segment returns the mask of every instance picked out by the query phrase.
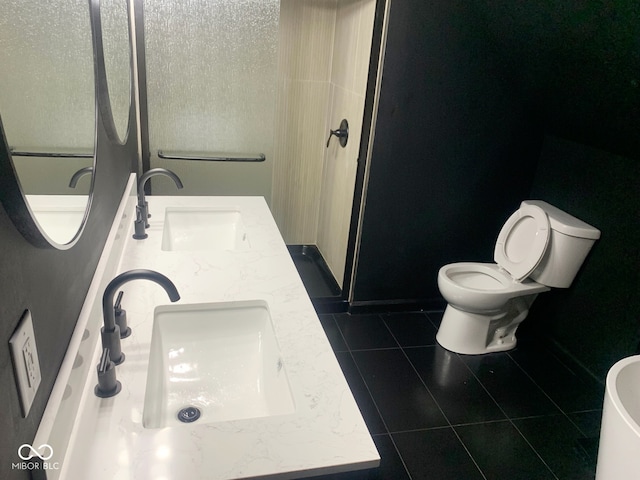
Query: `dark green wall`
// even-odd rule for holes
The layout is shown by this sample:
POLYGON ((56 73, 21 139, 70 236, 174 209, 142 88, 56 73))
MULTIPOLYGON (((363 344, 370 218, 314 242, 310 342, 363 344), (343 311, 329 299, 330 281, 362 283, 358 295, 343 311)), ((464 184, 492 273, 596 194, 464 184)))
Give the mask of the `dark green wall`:
POLYGON ((503 223, 522 199, 537 197, 548 201, 603 230, 602 237, 572 287, 566 291, 554 291, 540 296, 522 333, 543 333, 600 379, 617 359, 632 353, 638 341, 638 225, 640 140, 640 1, 582 2, 479 0, 436 2, 405 0, 392 2, 380 102, 370 166, 370 175, 362 223, 362 238, 353 290, 354 306, 412 301, 429 306, 443 305, 436 283, 438 269, 444 264, 459 261, 492 261, 494 241, 503 223))

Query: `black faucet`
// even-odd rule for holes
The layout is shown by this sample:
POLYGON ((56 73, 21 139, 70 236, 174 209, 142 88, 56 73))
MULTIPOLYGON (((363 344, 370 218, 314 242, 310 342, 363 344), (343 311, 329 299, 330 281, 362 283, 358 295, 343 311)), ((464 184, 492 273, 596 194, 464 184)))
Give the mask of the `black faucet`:
POLYGON ((109 283, 105 289, 102 302, 104 325, 101 329, 101 336, 103 349, 108 349, 110 359, 117 365, 124 361, 125 356, 121 349, 120 336, 120 329, 115 320, 114 305, 114 299, 116 292, 123 284, 136 279, 141 279, 154 281, 164 288, 172 302, 179 300, 180 296, 174 284, 165 276, 153 270, 141 269, 135 269, 123 273, 117 276, 109 283))
POLYGON ((166 176, 172 179, 176 185, 178 189, 182 189, 183 185, 178 176, 172 171, 162 168, 155 168, 148 171, 141 176, 138 183, 138 201, 136 209, 136 218, 134 222, 135 232, 132 238, 139 239, 145 239, 147 236, 143 229, 150 227, 146 219, 151 216, 148 211, 148 203, 145 199, 145 195, 144 188, 147 180, 153 176, 160 175, 166 176))
POLYGON ((70 180, 69 187, 71 188, 75 188, 80 178, 85 175, 94 173, 93 172, 93 168, 92 166, 88 166, 80 169, 73 174, 70 180))

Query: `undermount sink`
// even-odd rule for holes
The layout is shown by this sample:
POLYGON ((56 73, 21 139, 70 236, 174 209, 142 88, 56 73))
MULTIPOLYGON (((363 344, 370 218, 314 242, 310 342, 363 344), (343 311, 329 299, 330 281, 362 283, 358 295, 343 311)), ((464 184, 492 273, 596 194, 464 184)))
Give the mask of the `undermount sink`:
POLYGON ((263 300, 159 306, 155 310, 143 415, 144 428, 173 427, 192 423, 201 424, 288 414, 295 412, 295 408, 285 368, 274 332, 268 306, 263 300))
POLYGON ((238 209, 228 208, 223 209, 206 207, 200 208, 194 208, 168 207, 165 212, 164 228, 161 249, 167 251, 191 251, 224 250, 247 251, 250 247, 245 227, 242 221, 241 213, 238 209))
POLYGON ((77 232, 79 227, 82 223, 86 210, 85 206, 80 207, 72 206, 47 207, 39 206, 32 211, 38 223, 51 239, 59 243, 65 243, 70 241, 77 232))

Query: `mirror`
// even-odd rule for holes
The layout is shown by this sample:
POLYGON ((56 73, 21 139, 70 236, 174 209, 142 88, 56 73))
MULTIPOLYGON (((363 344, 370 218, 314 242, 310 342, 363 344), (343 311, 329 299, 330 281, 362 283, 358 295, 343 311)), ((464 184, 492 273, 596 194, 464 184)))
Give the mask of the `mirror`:
POLYGON ((53 246, 68 248, 78 238, 89 203, 93 181, 95 122, 95 94, 93 48, 88 2, 84 0, 58 0, 47 2, 0 1, 0 111, 7 143, 11 151, 12 166, 29 209, 40 230, 53 246))
POLYGON ((102 44, 111 111, 115 129, 121 143, 125 141, 127 137, 131 93, 130 68, 130 44, 129 33, 128 4, 127 0, 100 0, 100 17, 102 32, 102 44))

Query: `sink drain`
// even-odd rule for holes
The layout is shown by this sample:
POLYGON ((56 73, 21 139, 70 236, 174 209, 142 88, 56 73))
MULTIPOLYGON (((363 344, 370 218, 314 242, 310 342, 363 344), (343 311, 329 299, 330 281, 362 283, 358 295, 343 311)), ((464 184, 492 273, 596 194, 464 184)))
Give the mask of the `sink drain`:
POLYGON ((178 420, 184 423, 191 423, 199 419, 201 415, 201 411, 196 407, 190 406, 191 407, 186 407, 178 411, 177 416, 178 420))

